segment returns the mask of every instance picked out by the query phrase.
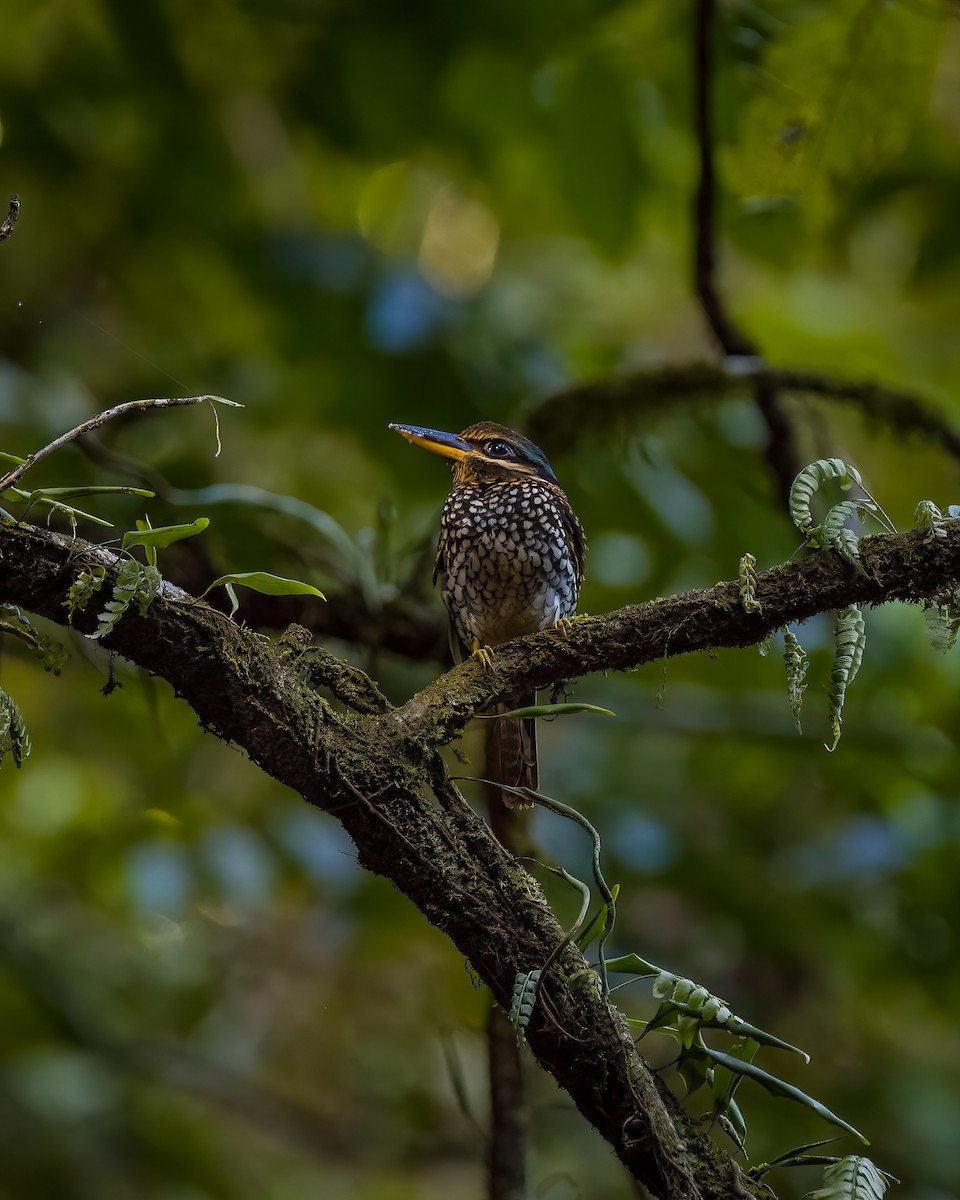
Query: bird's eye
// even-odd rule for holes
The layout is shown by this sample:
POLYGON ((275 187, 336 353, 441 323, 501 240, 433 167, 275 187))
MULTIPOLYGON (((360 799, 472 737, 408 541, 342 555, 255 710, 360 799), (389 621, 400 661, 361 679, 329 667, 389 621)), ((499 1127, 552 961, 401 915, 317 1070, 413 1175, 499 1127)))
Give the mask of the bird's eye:
POLYGON ((485 449, 487 454, 494 457, 506 457, 512 455, 512 449, 506 441, 498 440, 494 440, 486 444, 485 449))

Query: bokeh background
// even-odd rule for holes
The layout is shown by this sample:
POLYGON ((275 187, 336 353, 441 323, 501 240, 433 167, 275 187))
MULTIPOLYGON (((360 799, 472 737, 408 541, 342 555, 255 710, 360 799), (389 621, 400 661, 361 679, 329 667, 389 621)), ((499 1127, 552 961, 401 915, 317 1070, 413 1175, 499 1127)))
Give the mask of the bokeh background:
MULTIPOLYGON (((208 533, 160 556, 166 575, 197 592, 225 570, 268 570, 313 581, 330 602, 245 598, 239 618, 269 630, 297 619, 402 700, 444 667, 443 620, 428 578, 447 470, 386 430, 392 420, 458 430, 483 417, 520 424, 545 398, 577 383, 715 356, 693 289, 693 3, 584 0, 505 3, 121 0, 0 1, 0 197, 20 193, 22 219, 0 251, 0 449, 25 454, 99 409, 141 396, 219 393, 246 406, 221 414, 222 454, 208 406, 108 426, 86 448, 65 450, 29 477, 39 484, 147 483, 153 524, 210 517, 208 533)), ((361 872, 340 828, 208 735, 165 685, 114 662, 119 689, 101 696, 110 664, 93 644, 71 636, 61 677, 4 643, 0 680, 21 706, 35 749, 22 770, 0 769, 0 1195, 6 1197, 426 1200, 483 1194, 485 994, 452 949, 393 888, 361 872)), ((703 982, 746 1018, 810 1050, 811 1066, 769 1050, 759 1060, 866 1131, 875 1161, 901 1178, 904 1200, 955 1196, 960 1163, 958 664, 930 649, 919 609, 893 606, 868 614, 867 650, 836 753, 825 752, 831 623, 823 617, 799 631, 812 663, 801 737, 787 706, 779 649, 707 655, 580 683, 576 697, 615 709, 617 719, 575 717, 542 730, 543 787, 584 811, 603 833, 607 878, 622 885, 617 945, 703 982)), ((724 300, 770 362, 911 389, 955 420, 960 379, 960 18, 947 0, 726 0, 716 29, 716 134, 724 300)), ((583 609, 593 612, 733 576, 744 551, 773 566, 798 548, 764 452, 766 431, 747 393, 663 403, 626 431, 580 438, 553 459, 591 542, 583 609)), ((931 442, 892 433, 866 408, 786 396, 801 461, 836 454, 856 464, 895 523, 909 529, 917 500, 957 501, 957 463, 931 442)), ((531 1176, 538 1196, 603 1199, 631 1190, 610 1151, 532 1065, 531 1176)), ((832 1132, 808 1112, 743 1085, 752 1162, 832 1132)), ((589 857, 580 831, 538 813, 540 855, 586 877, 589 857)), ((117 527, 80 533, 114 537, 143 515, 144 501, 107 500, 95 509, 117 527)), ((772 1178, 784 1197, 818 1185, 815 1171, 772 1178)), ((619 994, 633 1015, 650 1015, 649 984, 619 994)), ((577 898, 545 879, 561 920, 573 920, 577 898)), ((651 1059, 670 1057, 668 1038, 650 1036, 651 1059)))

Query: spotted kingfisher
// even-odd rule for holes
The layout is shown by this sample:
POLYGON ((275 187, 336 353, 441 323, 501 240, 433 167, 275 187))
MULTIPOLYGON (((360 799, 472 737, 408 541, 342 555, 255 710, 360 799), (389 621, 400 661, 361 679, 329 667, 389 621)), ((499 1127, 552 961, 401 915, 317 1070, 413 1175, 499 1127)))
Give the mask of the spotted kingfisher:
MULTIPOLYGON (((411 425, 390 425, 410 442, 452 460, 453 487, 444 505, 434 574, 449 615, 451 648, 456 662, 471 654, 489 662, 492 648, 510 639, 559 625, 575 614, 583 574, 585 546, 583 530, 542 451, 531 441, 505 426, 483 421, 457 435, 411 425)), ((499 784, 537 789, 538 775, 535 719, 500 718, 495 730, 500 768, 499 784)), ((536 703, 536 695, 511 697, 498 707, 500 713, 536 703)), ((505 790, 502 798, 512 806, 522 803, 505 790)))

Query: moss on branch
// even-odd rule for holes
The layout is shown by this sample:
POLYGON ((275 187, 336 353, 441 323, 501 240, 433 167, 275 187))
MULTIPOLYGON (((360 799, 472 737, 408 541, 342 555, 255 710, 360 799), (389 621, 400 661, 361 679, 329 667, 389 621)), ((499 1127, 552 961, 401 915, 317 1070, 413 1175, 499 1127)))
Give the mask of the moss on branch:
MULTIPOLYGON (((567 637, 552 631, 500 646, 491 672, 467 662, 442 676, 404 706, 389 710, 370 681, 323 650, 312 656, 318 682, 354 709, 339 715, 311 688, 303 637, 294 630, 280 645, 236 624, 212 608, 166 583, 144 616, 129 609, 103 639, 104 645, 165 680, 191 705, 205 727, 244 748, 265 771, 337 817, 353 839, 362 865, 392 880, 465 955, 501 1004, 508 1004, 515 973, 545 962, 564 935, 533 881, 459 795, 447 776, 436 750, 456 736, 475 712, 496 697, 606 669, 624 669, 667 656, 716 647, 751 645, 784 624, 847 605, 921 599, 960 579, 960 522, 951 522, 942 538, 918 533, 863 539, 859 572, 826 551, 758 575, 756 593, 763 611, 744 612, 736 581, 575 621, 567 637), (424 798, 431 789, 440 805, 424 798)), ((565 981, 586 965, 578 950, 568 945, 547 979, 562 1030, 536 1012, 527 1032, 532 1051, 652 1194, 672 1200, 745 1196, 739 1170, 690 1126, 678 1104, 649 1074, 617 1009, 588 989, 572 990, 565 981)), ((98 565, 106 570, 105 596, 121 560, 101 547, 30 526, 3 524, 0 528, 0 599, 66 626, 65 594, 80 571, 98 565)), ((96 626, 95 604, 73 620, 86 633, 96 626)))

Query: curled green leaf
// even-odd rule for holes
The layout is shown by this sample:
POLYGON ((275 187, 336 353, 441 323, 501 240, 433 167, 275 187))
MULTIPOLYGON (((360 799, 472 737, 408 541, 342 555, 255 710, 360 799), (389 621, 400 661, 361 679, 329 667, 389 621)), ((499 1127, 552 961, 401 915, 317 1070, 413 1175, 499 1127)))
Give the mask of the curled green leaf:
MULTIPOLYGON (((606 907, 597 911, 577 939, 577 945, 583 952, 599 934, 603 928, 606 920, 606 907)), ((620 884, 613 884, 611 888, 611 896, 615 902, 619 896, 620 884)))
POLYGON ((832 743, 825 747, 831 752, 835 750, 841 736, 842 716, 847 687, 852 683, 859 669, 865 645, 865 625, 862 611, 855 605, 851 605, 837 614, 837 622, 835 632, 835 658, 829 688, 829 703, 833 737, 832 743))
POLYGON ((804 535, 809 535, 813 529, 813 520, 810 507, 810 500, 822 484, 832 479, 839 479, 841 487, 845 489, 861 482, 860 476, 856 469, 847 465, 839 458, 818 460, 804 468, 797 476, 792 485, 789 500, 789 511, 796 526, 804 535))
POLYGON ((140 546, 150 549, 164 548, 180 540, 194 536, 204 531, 209 526, 209 518, 201 517, 190 523, 152 528, 138 521, 138 529, 124 534, 121 544, 121 550, 126 551, 134 547, 140 546))

